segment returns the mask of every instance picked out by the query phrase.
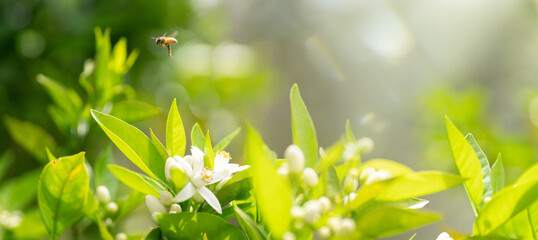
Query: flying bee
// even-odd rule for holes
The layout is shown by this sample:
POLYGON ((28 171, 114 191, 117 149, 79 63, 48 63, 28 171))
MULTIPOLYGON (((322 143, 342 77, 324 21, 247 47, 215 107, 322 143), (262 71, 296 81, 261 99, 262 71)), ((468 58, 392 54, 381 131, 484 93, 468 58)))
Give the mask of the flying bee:
POLYGON ((168 50, 168 55, 172 58, 171 48, 170 45, 178 42, 177 39, 174 38, 177 33, 177 31, 170 36, 166 36, 166 32, 162 37, 152 37, 152 39, 155 39, 156 44, 162 46, 162 47, 166 46, 168 50))

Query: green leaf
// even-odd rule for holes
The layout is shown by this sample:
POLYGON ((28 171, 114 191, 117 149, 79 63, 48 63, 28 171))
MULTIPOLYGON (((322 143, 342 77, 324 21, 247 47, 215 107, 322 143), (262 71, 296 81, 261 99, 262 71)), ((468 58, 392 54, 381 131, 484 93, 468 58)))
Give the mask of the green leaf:
POLYGON ((246 160, 252 164, 252 174, 257 203, 265 222, 275 237, 280 238, 288 230, 291 219, 289 214, 291 206, 291 198, 292 194, 290 185, 288 181, 277 173, 274 164, 267 157, 264 152, 264 143, 256 131, 249 126, 247 126, 246 160))
POLYGON ((176 99, 174 99, 170 109, 168 115, 166 126, 166 145, 170 156, 178 155, 182 157, 185 155, 186 143, 186 138, 185 131, 182 120, 177 108, 176 99))
POLYGON ((357 141, 353 133, 351 128, 350 121, 348 118, 346 121, 346 128, 345 126, 346 134, 346 142, 355 142, 357 141))
POLYGON ((378 208, 355 216, 355 219, 357 224, 356 228, 361 234, 370 238, 378 238, 391 236, 400 233, 431 223, 440 219, 440 215, 429 213, 424 213, 411 210, 407 210, 396 208, 378 208))
POLYGON ((477 156, 474 150, 470 144, 452 122, 446 116, 445 118, 446 126, 452 154, 457 168, 461 177, 466 179, 464 183, 470 201, 471 207, 476 217, 478 215, 478 211, 484 191, 483 183, 482 182, 483 178, 481 166, 477 156))
POLYGON ((215 155, 213 151, 211 140, 209 133, 209 131, 208 130, 206 136, 205 141, 205 145, 203 149, 204 153, 204 166, 208 167, 208 168, 212 169, 214 164, 214 159, 215 155))
POLYGON ((9 169, 14 160, 13 154, 12 151, 8 150, 0 157, 0 180, 2 180, 6 173, 9 169))
POLYGON ((413 240, 416 235, 416 233, 414 234, 413 235, 409 240, 413 240))
POLYGON ((72 156, 60 158, 56 161, 49 162, 44 168, 41 175, 38 186, 38 200, 43 218, 52 239, 56 239, 59 234, 79 220, 84 214, 89 188, 89 179, 84 162, 84 152, 72 156))
POLYGON ((221 205, 226 205, 232 201, 237 200, 244 200, 250 197, 250 191, 252 188, 252 184, 251 179, 245 179, 240 181, 232 183, 232 184, 225 186, 218 191, 217 191, 216 195, 221 205))
POLYGON ((487 235, 502 225, 523 210, 527 208, 536 201, 536 193, 538 190, 538 179, 534 179, 531 181, 526 181, 518 182, 514 185, 508 186, 495 195, 493 197, 489 202, 484 205, 479 215, 476 220, 472 231, 478 235, 484 236, 487 235))
POLYGON ((111 172, 122 182, 133 189, 142 193, 146 195, 151 195, 159 198, 160 192, 166 190, 160 184, 156 182, 149 178, 143 176, 137 173, 120 166, 111 164, 107 166, 111 172))
POLYGON ((384 201, 398 201, 412 198, 437 192, 456 186, 462 183, 464 181, 458 176, 435 171, 423 171, 415 173, 403 175, 394 179, 394 181, 379 193, 375 200, 384 201))
POLYGON ((44 129, 39 126, 33 124, 33 123, 21 121, 15 118, 5 115, 4 118, 4 122, 9 133, 15 142, 25 149, 25 150, 31 154, 37 159, 44 163, 48 162, 45 150, 46 146, 52 149, 56 149, 56 144, 54 140, 44 129))
POLYGON ((476 154, 480 163, 483 177, 483 181, 482 179, 484 189, 484 193, 482 197, 481 202, 483 202, 485 198, 490 198, 493 194, 493 190, 491 184, 491 171, 490 167, 489 162, 485 154, 480 147, 474 137, 470 132, 465 138, 466 138, 472 147, 476 154))
POLYGON ((317 162, 318 148, 318 144, 315 130, 313 122, 303 101, 300 95, 299 90, 297 84, 294 84, 291 90, 290 96, 291 112, 291 116, 293 139, 294 144, 300 147, 304 154, 305 158, 305 167, 309 167, 314 168, 317 162))
POLYGON ((76 127, 79 120, 80 114, 83 108, 83 104, 81 99, 76 92, 72 89, 68 89, 57 82, 41 74, 37 75, 37 81, 44 86, 48 93, 60 110, 62 115, 64 119, 66 119, 70 126, 68 127, 76 127))
POLYGON ((147 240, 160 240, 164 239, 162 237, 161 229, 159 228, 154 228, 148 232, 142 239, 147 240))
POLYGON ((389 172, 394 176, 399 176, 407 174, 413 174, 414 172, 412 169, 407 166, 397 162, 391 160, 385 159, 372 159, 362 164, 360 168, 360 172, 367 168, 373 168, 377 170, 383 169, 389 172))
POLYGON ((505 178, 504 167, 502 161, 501 154, 499 154, 496 160, 491 169, 491 184, 493 192, 493 194, 495 194, 500 191, 504 188, 505 182, 505 178))
POLYGON ((97 220, 96 221, 100 235, 101 239, 104 240, 113 240, 115 239, 110 233, 107 228, 104 224, 100 216, 97 216, 97 220))
POLYGON ((240 133, 241 129, 240 127, 239 127, 231 133, 225 137, 218 143, 215 146, 215 151, 224 150, 235 137, 240 133))
POLYGON ((158 116, 162 111, 157 107, 147 103, 135 100, 130 99, 119 102, 115 103, 114 104, 110 114, 127 122, 131 123, 149 119, 153 117, 158 116))
POLYGON ((122 152, 137 166, 144 172, 154 179, 159 179, 166 183, 166 179, 164 173, 164 164, 166 159, 163 159, 151 140, 146 135, 136 128, 119 119, 109 115, 94 110, 90 110, 92 115, 102 129, 122 152))
POLYGON ((340 193, 340 182, 337 175, 336 169, 331 165, 331 166, 321 173, 319 177, 319 184, 313 189, 312 194, 312 198, 318 198, 322 196, 326 196, 331 198, 334 197, 340 193))
POLYGON ((32 210, 24 212, 24 216, 20 225, 13 229, 14 239, 43 239, 48 234, 40 213, 38 209, 32 209, 32 210))
POLYGON ((345 149, 344 145, 345 146, 343 141, 339 141, 328 149, 327 152, 326 156, 322 157, 317 168, 317 172, 322 172, 337 162, 341 157, 345 149))
POLYGON ((268 235, 267 234, 262 227, 258 225, 251 219, 249 215, 244 212, 234 203, 233 207, 235 214, 236 218, 244 232, 245 232, 248 238, 248 239, 257 240, 261 240, 268 239, 268 235))
POLYGON ((170 214, 164 214, 157 217, 163 236, 171 240, 178 239, 201 239, 203 234, 207 234, 207 239, 245 239, 240 229, 233 225, 225 221, 221 218, 215 215, 197 212, 194 213, 190 212, 182 212, 184 213, 170 214))
POLYGON ((147 195, 138 191, 132 191, 127 199, 123 201, 119 201, 117 202, 119 206, 119 212, 117 218, 119 218, 130 212, 136 208, 143 202, 145 201, 145 196, 147 195))
POLYGON ((39 179, 40 172, 38 171, 31 171, 27 172, 20 176, 13 178, 8 179, 2 182, 0 186, 0 208, 10 210, 19 210, 24 208, 35 199, 36 192, 39 179))
POLYGON ((160 141, 155 135, 151 128, 150 127, 150 132, 151 140, 155 147, 158 151, 163 159, 168 159, 170 156, 166 149, 160 141))
POLYGON ((94 184, 95 188, 98 186, 106 186, 109 190, 113 197, 116 191, 117 187, 117 180, 111 172, 107 169, 107 165, 112 163, 113 153, 112 153, 110 144, 108 144, 103 151, 99 156, 96 161, 95 166, 93 171, 94 175, 94 184))
POLYGON ((197 147, 201 150, 203 150, 205 145, 205 139, 204 134, 201 128, 197 122, 193 127, 191 131, 191 143, 192 145, 197 147))

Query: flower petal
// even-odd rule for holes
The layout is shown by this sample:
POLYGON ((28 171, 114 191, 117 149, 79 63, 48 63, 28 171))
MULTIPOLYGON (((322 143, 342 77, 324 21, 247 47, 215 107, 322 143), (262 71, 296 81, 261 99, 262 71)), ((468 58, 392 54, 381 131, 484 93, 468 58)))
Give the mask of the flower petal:
POLYGON ((220 203, 217 198, 209 189, 205 187, 202 187, 197 189, 198 193, 206 200, 209 205, 213 208, 220 214, 222 214, 222 209, 220 205, 220 203))
POLYGON ((234 168, 230 168, 230 172, 233 173, 239 172, 244 170, 250 167, 250 165, 243 165, 245 166, 240 166, 239 168, 239 166, 234 168))
POLYGON ((202 170, 204 166, 204 156, 203 152, 199 149, 197 147, 193 146, 191 149, 192 156, 193 160, 193 172, 195 173, 202 170))
POLYGON ((186 200, 191 198, 194 194, 196 189, 195 189, 193 185, 189 182, 174 198, 173 201, 176 202, 182 202, 186 200))
POLYGON ((212 180, 209 184, 212 184, 218 182, 227 177, 230 175, 230 171, 229 170, 225 168, 220 168, 222 169, 215 169, 214 172, 212 180))
POLYGON ((168 181, 172 180, 171 179, 171 176, 169 172, 170 167, 176 162, 174 158, 170 157, 166 160, 165 167, 165 176, 168 181))
POLYGON ((186 159, 182 158, 176 158, 176 159, 178 162, 179 168, 183 169, 188 176, 191 177, 192 177, 193 171, 191 166, 186 159))

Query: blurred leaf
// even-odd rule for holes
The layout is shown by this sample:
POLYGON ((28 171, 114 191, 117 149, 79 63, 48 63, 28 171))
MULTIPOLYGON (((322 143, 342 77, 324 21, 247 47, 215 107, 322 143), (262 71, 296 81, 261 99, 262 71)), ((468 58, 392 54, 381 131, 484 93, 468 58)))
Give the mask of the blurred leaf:
POLYGON ((478 158, 470 143, 465 139, 461 133, 447 117, 445 117, 447 132, 454 161, 461 177, 466 179, 464 183, 470 202, 473 212, 477 217, 479 207, 482 200, 482 196, 484 192, 484 188, 482 182, 483 178, 481 166, 478 158))
POLYGON ((183 213, 159 215, 157 218, 162 231, 162 235, 171 240, 178 239, 201 239, 203 234, 207 234, 207 239, 245 239, 242 232, 235 226, 225 221, 221 218, 215 215, 197 212, 194 213, 190 212, 183 212, 183 213))
POLYGON ((215 146, 215 151, 224 150, 234 138, 238 135, 241 130, 241 128, 239 127, 231 133, 225 137, 218 143, 215 146))
POLYGON ((501 155, 499 154, 496 160, 491 169, 491 184, 493 192, 493 194, 495 194, 500 191, 504 188, 505 182, 505 178, 504 167, 502 161, 501 155))
POLYGON ((322 157, 317 168, 317 172, 322 172, 337 162, 341 157, 345 149, 343 141, 339 141, 328 149, 327 152, 326 156, 322 157))
POLYGON ((37 184, 39 180, 40 170, 34 170, 32 171, 26 172, 22 175, 17 177, 8 179, 2 182, 0 186, 0 209, 17 210, 24 208, 35 199, 37 187, 37 184))
POLYGON ((440 219, 439 215, 431 213, 423 213, 411 210, 407 210, 396 208, 377 208, 355 216, 356 224, 357 222, 357 230, 363 235, 372 238, 378 238, 390 236, 423 226, 424 225, 429 224, 440 219))
POLYGON ((159 228, 154 228, 150 230, 142 239, 147 240, 160 240, 164 239, 162 237, 161 229, 159 228))
POLYGON ((288 230, 291 219, 289 214, 291 206, 291 188, 289 182, 283 177, 276 173, 276 169, 272 162, 266 156, 263 149, 264 143, 256 131, 247 125, 247 131, 246 158, 248 162, 252 164, 252 174, 257 203, 258 206, 266 223, 273 235, 277 238, 281 237, 288 230))
POLYGON ((6 124, 6 128, 15 142, 17 143, 37 159, 44 163, 48 162, 45 150, 47 146, 51 149, 56 149, 56 144, 53 138, 42 128, 29 122, 24 122, 12 117, 5 115, 4 118, 4 123, 6 124))
POLYGON ((198 123, 197 124, 196 122, 191 131, 191 143, 192 145, 197 147, 201 150, 203 150, 205 145, 205 139, 204 134, 198 123))
POLYGON ((61 127, 70 127, 75 128, 78 122, 80 114, 83 108, 83 104, 81 99, 77 93, 72 89, 68 89, 57 82, 41 74, 36 77, 38 82, 45 87, 50 96, 61 111, 54 113, 54 115, 58 114, 69 123, 69 126, 58 126, 61 127))
POLYGON ((267 239, 269 238, 267 234, 262 227, 258 225, 251 219, 249 215, 244 212, 235 204, 234 203, 233 207, 237 221, 238 221, 241 227, 249 239, 258 240, 262 240, 267 239))
POLYGON ((480 147, 474 137, 470 132, 465 138, 466 138, 472 147, 476 154, 481 166, 483 178, 482 183, 483 181, 484 193, 481 200, 482 203, 486 198, 491 198, 493 191, 491 183, 491 171, 490 167, 489 162, 485 154, 480 147))
POLYGON ((115 193, 117 188, 117 180, 114 176, 111 171, 107 169, 107 165, 111 164, 113 156, 110 144, 107 144, 105 148, 96 160, 95 165, 93 172, 95 177, 94 178, 95 188, 100 185, 105 186, 108 188, 113 197, 115 193))
POLYGON ((160 191, 164 191, 165 190, 160 184, 149 178, 143 176, 137 173, 120 166, 111 164, 107 167, 121 182, 133 189, 142 193, 146 195, 151 195, 159 198, 160 191))
POLYGON ((321 173, 319 177, 319 182, 312 191, 312 198, 318 198, 322 196, 326 196, 330 198, 334 197, 335 196, 340 193, 340 182, 337 175, 335 168, 331 165, 331 166, 321 173))
POLYGON ((110 65, 113 70, 114 71, 119 74, 125 73, 124 68, 124 64, 127 57, 127 40, 125 37, 121 37, 117 43, 113 46, 112 53, 110 65))
POLYGON ((237 200, 244 200, 250 197, 250 191, 252 188, 252 184, 251 179, 245 179, 240 181, 239 181, 229 185, 225 186, 218 191, 217 191, 216 195, 221 205, 226 205, 232 201, 237 200))
POLYGON ((99 108, 103 106, 110 101, 113 95, 113 85, 114 83, 111 78, 109 68, 110 51, 111 47, 110 40, 110 29, 106 29, 103 33, 100 28, 96 27, 95 30, 95 40, 96 45, 95 47, 96 51, 95 62, 95 102, 92 106, 99 108))
POLYGON ((113 107, 111 111, 111 115, 130 123, 136 122, 152 118, 153 117, 158 116, 161 112, 159 108, 150 104, 143 102, 135 100, 130 99, 126 100, 120 102, 114 103, 113 107))
POLYGON ((294 144, 300 147, 304 153, 305 159, 305 167, 309 167, 314 168, 317 162, 318 148, 318 144, 315 130, 313 122, 303 101, 300 95, 299 90, 297 84, 294 84, 291 90, 290 96, 291 112, 291 116, 293 139, 294 144))
POLYGON ((56 161, 49 162, 44 168, 42 172, 38 187, 38 200, 43 218, 52 239, 56 239, 59 234, 79 220, 84 214, 89 188, 89 180, 84 162, 84 152, 72 156, 60 158, 56 161))
POLYGON ((118 218, 119 218, 130 212, 140 205, 141 203, 145 201, 145 197, 146 195, 138 191, 132 191, 127 199, 123 201, 118 201, 119 209, 119 213, 117 217, 118 218))
POLYGON ((104 224, 101 218, 101 217, 98 216, 96 221, 99 230, 100 236, 102 240, 115 240, 115 239, 108 230, 106 226, 104 224))
POLYGON ((204 153, 204 166, 209 168, 212 169, 213 169, 215 155, 213 151, 211 140, 209 133, 209 131, 208 130, 206 136, 205 140, 205 144, 203 149, 204 153))
POLYGON ((115 117, 101 113, 95 110, 91 110, 91 114, 103 130, 121 151, 137 166, 144 172, 154 179, 159 179, 166 183, 166 179, 164 173, 164 165, 165 159, 162 158, 161 155, 147 136, 135 127, 115 117))
POLYGON ((44 224, 40 213, 38 209, 32 209, 32 210, 24 212, 24 216, 20 225, 13 229, 13 234, 16 239, 41 239, 48 235, 47 230, 44 224))
POLYGON ((158 138, 155 135, 151 128, 150 129, 151 141, 152 141, 155 147, 158 151, 163 159, 168 159, 170 156, 166 149, 162 144, 158 138))
POLYGON ((528 207, 536 201, 536 193, 538 190, 538 179, 534 179, 531 181, 523 181, 514 185, 508 186, 495 195, 493 197, 489 202, 485 204, 475 222, 473 229, 473 233, 482 236, 489 234, 520 212, 528 207))
POLYGON ((367 168, 373 168, 377 170, 383 169, 391 173, 395 177, 407 174, 413 174, 414 172, 412 169, 407 166, 397 162, 391 160, 385 159, 372 159, 362 164, 360 168, 360 172, 367 168))
POLYGON ((8 171, 12 164, 14 159, 12 151, 8 150, 0 157, 0 180, 2 180, 6 173, 8 171))
POLYGON ((176 103, 176 99, 174 99, 170 109, 168 115, 166 126, 166 145, 170 156, 178 155, 182 157, 185 155, 186 143, 186 138, 185 131, 176 103))
POLYGON ((50 150, 47 146, 45 149, 48 161, 50 162, 51 161, 55 161, 57 158, 50 150))
POLYGON ((357 141, 353 133, 351 128, 350 121, 348 118, 346 121, 346 128, 345 126, 346 134, 346 142, 355 142, 357 141))
POLYGON ((415 173, 403 175, 396 178, 393 182, 380 192, 376 199, 380 201, 398 201, 412 198, 437 192, 456 186, 462 183, 464 181, 458 176, 435 171, 423 171, 415 173))
POLYGON ((337 214, 343 215, 361 208, 376 197, 379 193, 387 188, 394 180, 394 179, 388 179, 372 183, 373 184, 364 185, 356 192, 357 196, 352 201, 345 205, 337 209, 337 214))

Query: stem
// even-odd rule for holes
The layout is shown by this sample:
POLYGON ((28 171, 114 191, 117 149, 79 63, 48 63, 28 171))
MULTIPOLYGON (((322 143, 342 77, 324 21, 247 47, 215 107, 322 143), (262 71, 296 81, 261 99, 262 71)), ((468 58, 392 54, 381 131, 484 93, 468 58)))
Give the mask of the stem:
POLYGON ((532 234, 534 240, 538 240, 535 230, 533 222, 531 213, 529 208, 525 209, 527 210, 527 214, 531 230, 532 234))

